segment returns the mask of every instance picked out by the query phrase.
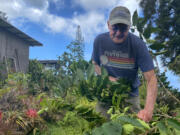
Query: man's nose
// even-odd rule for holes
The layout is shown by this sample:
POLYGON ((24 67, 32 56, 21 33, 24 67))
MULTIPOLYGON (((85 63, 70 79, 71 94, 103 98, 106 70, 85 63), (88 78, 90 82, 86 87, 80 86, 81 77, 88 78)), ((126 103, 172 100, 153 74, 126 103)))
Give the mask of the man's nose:
POLYGON ((121 34, 121 31, 119 29, 115 31, 115 35, 117 36, 121 34))

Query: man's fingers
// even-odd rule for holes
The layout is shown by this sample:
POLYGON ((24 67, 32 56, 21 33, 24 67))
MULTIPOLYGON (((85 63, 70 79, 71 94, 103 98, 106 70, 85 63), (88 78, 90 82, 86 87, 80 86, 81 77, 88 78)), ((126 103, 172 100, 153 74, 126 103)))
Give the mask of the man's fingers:
POLYGON ((115 78, 111 76, 109 76, 109 80, 113 82, 117 81, 117 78, 115 78))
POLYGON ((151 116, 149 116, 149 114, 143 110, 139 112, 137 116, 138 116, 138 118, 146 122, 149 122, 151 120, 151 116))

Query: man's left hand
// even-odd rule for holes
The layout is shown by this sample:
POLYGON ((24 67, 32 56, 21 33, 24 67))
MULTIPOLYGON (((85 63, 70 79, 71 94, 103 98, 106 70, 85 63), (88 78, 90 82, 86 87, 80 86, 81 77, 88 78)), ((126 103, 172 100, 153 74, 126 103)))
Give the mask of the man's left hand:
POLYGON ((152 119, 153 113, 152 111, 148 111, 147 109, 142 109, 144 110, 139 111, 137 117, 138 115, 138 118, 146 122, 148 122, 152 119))

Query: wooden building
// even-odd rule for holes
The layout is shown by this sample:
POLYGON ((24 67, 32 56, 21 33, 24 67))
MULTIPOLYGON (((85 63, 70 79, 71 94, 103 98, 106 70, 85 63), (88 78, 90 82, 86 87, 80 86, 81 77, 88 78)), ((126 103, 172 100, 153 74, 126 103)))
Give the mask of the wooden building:
POLYGON ((18 29, 6 21, 1 18, 0 19, 0 63, 4 65, 7 72, 26 72, 28 68, 29 60, 29 47, 32 46, 42 46, 42 44, 18 29))

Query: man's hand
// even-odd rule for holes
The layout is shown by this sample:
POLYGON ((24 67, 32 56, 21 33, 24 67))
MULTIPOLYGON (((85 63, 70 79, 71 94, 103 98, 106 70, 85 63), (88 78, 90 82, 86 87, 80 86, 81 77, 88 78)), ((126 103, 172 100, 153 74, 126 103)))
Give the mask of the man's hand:
POLYGON ((113 82, 116 82, 118 79, 111 76, 109 76, 109 80, 113 82))
POLYGON ((140 111, 139 110, 137 117, 138 115, 138 118, 146 122, 147 122, 151 121, 153 114, 153 112, 151 111, 146 110, 148 109, 144 109, 140 111))

